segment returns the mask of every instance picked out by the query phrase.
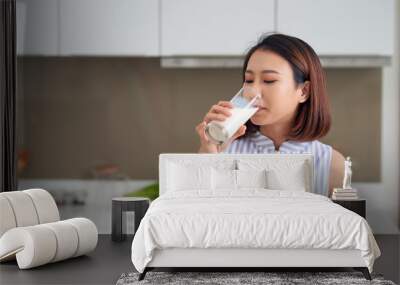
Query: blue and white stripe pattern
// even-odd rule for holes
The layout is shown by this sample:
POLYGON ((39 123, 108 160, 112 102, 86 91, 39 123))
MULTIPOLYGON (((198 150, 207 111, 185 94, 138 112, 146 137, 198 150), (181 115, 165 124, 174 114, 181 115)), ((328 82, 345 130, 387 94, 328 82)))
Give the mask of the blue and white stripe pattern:
POLYGON ((329 191, 329 181, 332 152, 332 147, 316 140, 304 142, 292 141, 286 141, 282 143, 278 151, 276 151, 273 141, 259 132, 256 132, 255 134, 234 140, 231 144, 223 153, 238 153, 251 154, 274 153, 312 153, 314 157, 314 171, 315 175, 314 182, 314 192, 328 197, 329 191))

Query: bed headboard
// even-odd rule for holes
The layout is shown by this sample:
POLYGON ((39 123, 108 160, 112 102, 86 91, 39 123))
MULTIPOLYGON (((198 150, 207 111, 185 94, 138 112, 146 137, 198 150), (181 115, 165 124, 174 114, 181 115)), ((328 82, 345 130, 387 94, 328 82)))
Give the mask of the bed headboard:
POLYGON ((303 161, 308 167, 310 176, 308 177, 309 181, 309 189, 306 190, 313 193, 314 187, 314 159, 312 153, 294 154, 283 154, 279 153, 269 154, 210 154, 188 153, 181 153, 177 154, 169 153, 159 154, 159 195, 166 193, 168 180, 167 170, 170 162, 181 163, 189 163, 192 165, 196 165, 200 166, 205 165, 209 166, 218 165, 233 165, 237 169, 238 162, 259 161, 272 165, 279 165, 279 163, 285 163, 293 161, 303 161))

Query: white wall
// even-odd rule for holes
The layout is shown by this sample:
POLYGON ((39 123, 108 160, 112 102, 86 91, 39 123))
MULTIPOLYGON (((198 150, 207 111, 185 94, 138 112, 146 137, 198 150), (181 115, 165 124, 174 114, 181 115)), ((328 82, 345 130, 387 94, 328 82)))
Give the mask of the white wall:
MULTIPOLYGON (((400 205, 399 174, 399 164, 400 158, 399 151, 400 147, 399 134, 400 88, 400 67, 400 55, 399 51, 400 47, 400 6, 399 1, 396 1, 396 7, 395 11, 396 15, 394 53, 391 66, 383 68, 382 77, 382 134, 381 139, 382 179, 382 183, 378 184, 356 184, 355 186, 361 190, 360 196, 367 198, 367 218, 374 232, 380 234, 391 234, 400 233, 400 214, 399 209, 400 205)), ((373 33, 370 40, 374 40, 373 33)))

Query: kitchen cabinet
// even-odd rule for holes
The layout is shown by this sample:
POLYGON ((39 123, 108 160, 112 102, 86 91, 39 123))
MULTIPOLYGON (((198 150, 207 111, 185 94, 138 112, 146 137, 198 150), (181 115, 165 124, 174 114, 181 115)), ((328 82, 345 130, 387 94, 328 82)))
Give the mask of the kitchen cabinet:
POLYGON ((383 56, 392 56, 394 47, 394 29, 395 9, 394 0, 334 0, 326 1, 304 0, 277 0, 277 31, 283 33, 296 36, 308 42, 316 51, 320 55, 355 55, 362 56, 366 55, 383 56))
POLYGON ((102 56, 159 56, 159 0, 60 0, 60 55, 79 55, 102 56))
POLYGON ((58 54, 58 32, 59 28, 58 17, 58 0, 16 0, 16 11, 17 19, 16 23, 17 35, 17 55, 48 55, 52 56, 58 54))
POLYGON ((221 0, 217 1, 211 0, 161 0, 161 56, 236 56, 244 54, 247 48, 254 44, 259 36, 266 32, 270 32, 274 31, 275 12, 274 9, 275 0, 257 0, 241 1, 221 0))
POLYGON ((131 56, 156 57, 160 56, 164 59, 188 58, 240 58, 264 33, 279 32, 299 37, 309 43, 319 55, 329 58, 333 57, 342 59, 363 57, 388 59, 393 55, 394 45, 395 5, 394 0, 327 0, 323 1, 305 0, 201 0, 17 0, 17 52, 21 55, 76 56, 131 56))

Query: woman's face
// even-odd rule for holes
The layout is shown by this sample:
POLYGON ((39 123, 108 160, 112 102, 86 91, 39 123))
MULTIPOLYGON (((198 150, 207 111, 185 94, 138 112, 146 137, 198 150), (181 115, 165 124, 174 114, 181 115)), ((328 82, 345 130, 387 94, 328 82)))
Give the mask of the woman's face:
POLYGON ((244 86, 251 86, 260 92, 262 96, 259 106, 260 108, 251 119, 251 122, 258 126, 285 123, 291 123, 295 116, 297 108, 299 104, 306 101, 307 96, 302 96, 304 89, 304 84, 300 84, 296 86, 291 66, 284 58, 270 51, 257 50, 250 57, 245 74, 245 79, 244 86))

